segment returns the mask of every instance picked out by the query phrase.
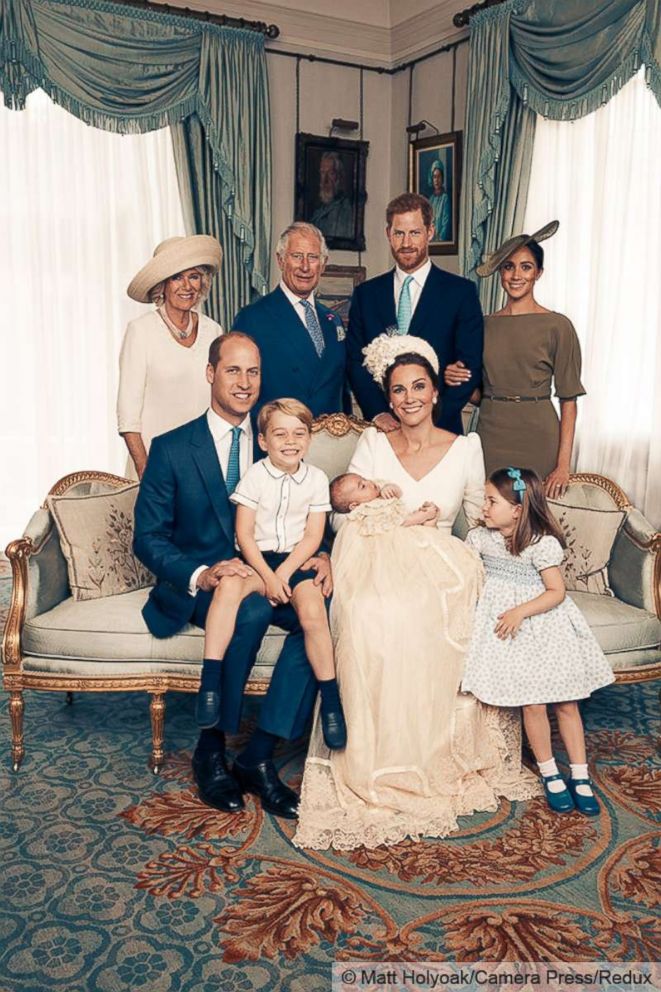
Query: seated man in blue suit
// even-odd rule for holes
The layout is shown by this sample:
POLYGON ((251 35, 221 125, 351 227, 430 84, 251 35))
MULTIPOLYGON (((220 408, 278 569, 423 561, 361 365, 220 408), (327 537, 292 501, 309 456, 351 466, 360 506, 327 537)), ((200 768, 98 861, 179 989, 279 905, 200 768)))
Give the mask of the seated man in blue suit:
POLYGON ((383 392, 364 367, 362 349, 384 331, 415 335, 428 341, 437 352, 442 373, 448 364, 460 360, 474 373, 461 387, 445 390, 441 397, 441 408, 437 426, 462 435, 461 411, 481 378, 483 339, 483 318, 474 283, 433 266, 429 258, 429 243, 434 237, 433 213, 430 201, 417 193, 403 193, 389 203, 386 212, 386 233, 396 265, 394 269, 358 285, 354 291, 350 309, 347 342, 348 356, 347 371, 352 390, 365 416, 386 431, 398 428, 397 422, 387 411, 387 403, 383 392))
POLYGON ((241 310, 234 320, 233 329, 244 331, 255 339, 262 355, 262 382, 259 401, 253 411, 253 420, 265 403, 281 397, 292 397, 304 403, 316 417, 324 413, 351 412, 350 399, 346 383, 346 349, 344 328, 340 317, 315 299, 315 292, 328 259, 328 250, 322 232, 310 223, 295 222, 285 230, 278 241, 276 257, 282 275, 279 286, 272 292, 241 310))
MULTIPOLYGON (((158 578, 142 614, 154 637, 171 637, 189 622, 203 628, 215 587, 224 575, 249 574, 251 570, 235 556, 234 515, 229 496, 254 458, 250 412, 258 397, 260 385, 260 354, 252 338, 240 333, 228 333, 211 343, 206 376, 211 388, 210 409, 200 417, 153 440, 135 508, 135 553, 158 578)), ((202 802, 230 813, 243 808, 242 792, 250 791, 260 796, 264 810, 289 818, 296 817, 298 796, 278 779, 272 757, 277 738, 294 738, 303 734, 318 688, 304 650, 303 633, 291 605, 272 607, 266 598, 254 593, 243 602, 231 645, 222 661, 205 659, 197 721, 203 728, 191 762, 202 802), (239 727, 244 687, 266 630, 272 622, 290 631, 277 663, 260 712, 257 729, 229 772, 225 758, 225 732, 235 732, 239 727), (204 700, 221 682, 220 720, 205 720, 204 700)), ((330 569, 327 558, 314 558, 305 567, 314 567, 325 594, 330 595, 330 569)))

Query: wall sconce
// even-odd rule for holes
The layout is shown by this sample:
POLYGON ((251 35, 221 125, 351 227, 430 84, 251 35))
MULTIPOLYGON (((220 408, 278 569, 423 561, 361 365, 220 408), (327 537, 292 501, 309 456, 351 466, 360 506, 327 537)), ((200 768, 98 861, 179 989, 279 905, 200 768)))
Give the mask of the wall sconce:
POLYGON ((420 133, 428 128, 432 129, 436 134, 440 133, 438 128, 434 125, 426 120, 423 119, 415 124, 411 124, 406 127, 406 130, 411 140, 417 137, 420 133))
POLYGON ((356 131, 359 127, 359 122, 340 118, 335 118, 331 120, 331 125, 329 129, 329 136, 331 136, 334 130, 349 131, 356 131))

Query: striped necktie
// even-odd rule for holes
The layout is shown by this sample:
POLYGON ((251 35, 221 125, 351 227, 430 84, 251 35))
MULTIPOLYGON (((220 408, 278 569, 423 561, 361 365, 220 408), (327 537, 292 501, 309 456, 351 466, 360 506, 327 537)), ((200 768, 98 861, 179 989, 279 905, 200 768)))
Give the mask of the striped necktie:
POLYGON ((404 280, 399 297, 397 311, 397 318, 398 334, 403 335, 409 334, 408 333, 412 317, 412 304, 410 290, 410 284, 413 280, 413 276, 409 275, 404 280))
POLYGON ((225 482, 228 496, 233 493, 240 479, 240 439, 242 431, 242 426, 236 426, 231 429, 232 436, 225 482))
POLYGON ((308 300, 302 299, 300 302, 305 311, 305 319, 306 327, 311 338, 318 356, 321 357, 325 345, 322 331, 317 316, 315 309, 308 300))

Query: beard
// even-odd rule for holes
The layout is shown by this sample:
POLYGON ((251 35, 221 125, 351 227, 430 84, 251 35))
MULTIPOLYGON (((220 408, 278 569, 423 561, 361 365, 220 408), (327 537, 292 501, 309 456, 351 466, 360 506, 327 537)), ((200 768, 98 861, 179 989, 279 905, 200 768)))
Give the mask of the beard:
POLYGON ((338 192, 338 183, 331 181, 321 181, 319 195, 320 202, 324 205, 331 203, 335 199, 338 192))
POLYGON ((397 249, 391 246, 391 253, 396 262, 403 271, 411 271, 416 269, 422 265, 427 259, 427 244, 423 247, 406 249, 401 248, 397 249))

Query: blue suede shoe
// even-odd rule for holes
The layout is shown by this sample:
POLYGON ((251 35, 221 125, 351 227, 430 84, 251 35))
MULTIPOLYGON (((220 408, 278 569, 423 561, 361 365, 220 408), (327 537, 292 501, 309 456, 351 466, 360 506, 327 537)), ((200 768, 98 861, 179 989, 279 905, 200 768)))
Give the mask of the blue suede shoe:
POLYGON ((575 805, 572 796, 560 774, 555 774, 548 776, 543 776, 542 781, 547 801, 550 808, 555 812, 561 813, 574 811, 575 805), (561 791, 553 792, 548 787, 549 782, 561 780, 565 786, 561 791))
POLYGON ((580 785, 587 785, 593 788, 592 782, 589 778, 579 779, 570 778, 567 783, 568 789, 572 797, 577 810, 584 815, 589 816, 596 816, 600 814, 600 805, 595 795, 587 796, 582 795, 577 791, 576 787, 580 785))

